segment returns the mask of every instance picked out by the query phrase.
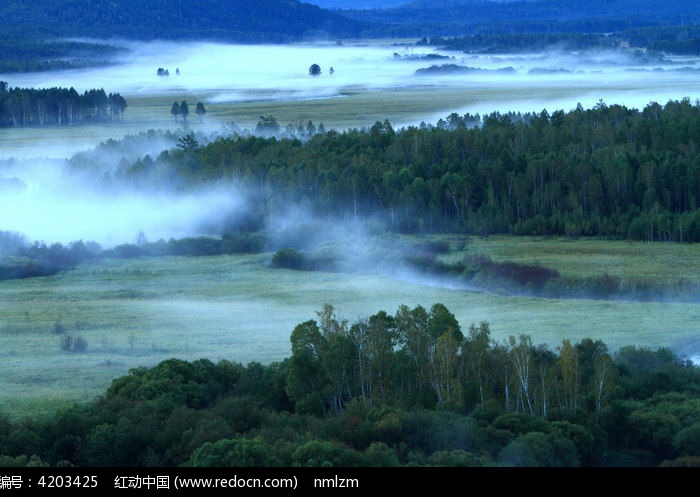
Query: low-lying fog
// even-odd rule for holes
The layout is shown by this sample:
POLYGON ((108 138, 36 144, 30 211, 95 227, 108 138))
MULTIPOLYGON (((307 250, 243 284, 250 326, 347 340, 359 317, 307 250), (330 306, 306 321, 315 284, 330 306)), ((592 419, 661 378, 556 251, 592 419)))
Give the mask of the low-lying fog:
MULTIPOLYGON (((417 97, 414 109, 390 110, 405 113, 407 117, 396 116, 394 126, 418 124, 422 121, 433 123, 451 113, 532 112, 574 109, 579 102, 588 109, 600 101, 642 108, 652 101, 661 103, 686 97, 694 100, 700 96, 700 59, 627 50, 566 52, 559 50, 514 54, 472 54, 455 51, 443 51, 427 46, 386 41, 276 45, 232 45, 209 43, 112 41, 107 42, 127 47, 131 50, 109 67, 43 73, 0 74, 0 79, 12 87, 73 87, 80 92, 94 88, 119 93, 127 99, 158 97, 175 101, 190 97, 209 105, 226 105, 247 102, 306 100, 338 98, 357 92, 403 89, 438 91, 454 89, 474 95, 467 102, 456 97, 439 112, 432 110, 417 117, 430 97, 417 97), (318 64, 322 73, 315 78, 308 75, 311 64, 318 64), (157 76, 158 68, 168 72, 169 76, 157 76)), ((133 108, 127 108, 124 123, 111 129, 96 125, 84 128, 78 133, 73 130, 57 129, 45 139, 45 147, 36 147, 33 133, 25 131, 21 137, 11 130, 0 129, 0 160, 10 157, 63 157, 99 143, 107 137, 120 138, 135 119, 133 108)), ((368 115, 363 127, 388 117, 388 111, 377 115, 368 115)), ((150 127, 177 126, 165 110, 162 121, 150 127)), ((316 121, 328 123, 321 115, 316 121)))
POLYGON ((139 185, 112 183, 112 187, 106 190, 101 177, 111 175, 123 160, 127 165, 148 154, 155 155, 162 150, 175 147, 175 138, 161 133, 146 133, 137 136, 125 137, 115 151, 103 146, 85 151, 92 166, 89 170, 74 170, 69 167, 68 157, 53 159, 39 158, 42 150, 37 150, 37 158, 9 159, 0 158, 0 230, 21 234, 31 243, 36 242, 67 244, 74 241, 96 242, 104 248, 143 240, 143 234, 150 241, 199 235, 221 234, 220 224, 227 214, 241 207, 242 199, 238 192, 230 188, 224 189, 212 187, 194 192, 178 193, 170 191, 166 186, 145 188, 139 185))
POLYGON ((24 234, 30 241, 67 244, 74 241, 97 241, 104 249, 126 243, 135 243, 145 235, 148 241, 177 239, 194 235, 220 235, 221 231, 214 229, 226 215, 240 205, 240 199, 235 192, 212 189, 205 192, 175 195, 162 192, 144 193, 115 192, 107 193, 94 190, 88 187, 76 188, 74 184, 58 181, 38 183, 12 192, 0 192, 0 230, 24 234), (213 230, 205 232, 205 227, 213 230))
MULTIPOLYGON (((369 43, 270 45, 229 45, 209 43, 121 42, 132 51, 113 66, 86 70, 31 74, 0 75, 12 87, 74 87, 80 92, 93 88, 102 88, 129 96, 156 94, 180 95, 185 91, 206 91, 210 102, 234 102, 265 99, 311 99, 340 96, 347 89, 369 90, 418 86, 498 87, 516 95, 521 88, 542 87, 539 98, 546 102, 548 92, 558 89, 567 94, 570 108, 580 101, 580 91, 585 89, 594 103, 599 100, 639 107, 653 100, 684 97, 697 98, 700 94, 699 62, 697 58, 653 55, 641 51, 623 50, 568 52, 554 50, 534 53, 488 55, 436 50, 432 47, 397 43, 369 43), (321 75, 311 78, 308 69, 314 63, 321 67, 321 75), (458 67, 458 72, 437 69, 446 65, 458 67), (156 76, 158 67, 168 71, 169 76, 156 76)), ((508 98, 508 110, 528 111, 533 95, 528 93, 521 100, 508 98)), ((499 102, 493 102, 494 109, 501 107, 499 102)), ((541 110, 539 100, 533 110, 541 110)))

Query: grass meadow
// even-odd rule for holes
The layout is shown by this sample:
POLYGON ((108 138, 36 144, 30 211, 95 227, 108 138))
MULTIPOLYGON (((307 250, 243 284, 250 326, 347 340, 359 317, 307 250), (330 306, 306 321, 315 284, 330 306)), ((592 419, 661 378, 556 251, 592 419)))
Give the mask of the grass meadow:
MULTIPOLYGON (((381 274, 343 274, 272 269, 269 264, 271 254, 233 256, 148 258, 124 260, 105 260, 50 277, 0 282, 0 410, 11 416, 51 414, 56 408, 67 403, 88 401, 105 391, 112 379, 137 366, 149 366, 170 357, 268 363, 290 356, 289 335, 296 324, 314 318, 325 302, 334 305, 339 316, 351 322, 384 309, 392 315, 400 304, 429 306, 442 301, 455 315, 464 329, 474 322, 489 321, 494 339, 501 341, 523 333, 531 335, 534 343, 557 347, 564 338, 576 342, 584 338, 602 339, 613 351, 624 345, 667 347, 688 357, 700 351, 700 305, 684 303, 546 299, 485 294, 388 277, 381 274), (61 343, 65 336, 82 337, 88 345, 85 351, 64 350, 61 343)), ((494 237, 474 240, 468 249, 485 251, 493 256, 552 264, 557 270, 591 272, 606 269, 664 274, 664 264, 659 257, 661 253, 698 279, 700 259, 697 246, 669 245, 629 247, 628 242, 586 240, 572 241, 494 237)))
MULTIPOLYGON (((538 265, 557 270, 564 276, 575 276, 590 277, 605 274, 623 279, 637 278, 651 278, 658 284, 672 284, 680 280, 696 283, 700 282, 700 247, 696 244, 681 244, 649 243, 641 241, 625 240, 612 241, 593 238, 580 238, 491 236, 486 238, 472 237, 464 250, 456 250, 446 258, 450 260, 469 254, 475 255, 480 254, 487 255, 497 262, 510 261, 525 264, 538 265)), ((460 240, 458 237, 452 244, 459 244, 460 240)))

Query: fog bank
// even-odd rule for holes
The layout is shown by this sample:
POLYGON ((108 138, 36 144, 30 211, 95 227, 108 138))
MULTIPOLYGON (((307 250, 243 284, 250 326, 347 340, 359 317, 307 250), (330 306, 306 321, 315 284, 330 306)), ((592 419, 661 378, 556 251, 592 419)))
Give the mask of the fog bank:
POLYGON ((223 189, 213 186, 203 191, 180 193, 152 190, 141 192, 122 189, 106 192, 96 185, 85 182, 80 178, 66 173, 63 161, 35 161, 31 160, 0 164, 0 231, 9 231, 23 234, 31 241, 66 244, 75 241, 94 241, 106 248, 125 243, 134 243, 145 236, 149 240, 179 238, 196 235, 221 235, 217 229, 229 214, 244 205, 241 198, 232 188, 223 189))
POLYGON ((518 103, 563 93, 574 99, 586 87, 595 101, 602 99, 612 103, 648 103, 651 99, 700 97, 699 58, 652 54, 637 50, 548 51, 512 54, 474 54, 389 41, 384 42, 328 43, 303 43, 288 45, 234 45, 198 42, 194 43, 152 42, 115 42, 131 50, 113 66, 81 70, 46 73, 0 75, 12 87, 74 87, 80 92, 94 87, 119 92, 124 96, 165 95, 181 95, 186 92, 206 92, 211 103, 316 98, 339 96, 347 91, 434 86, 451 86, 465 88, 500 88, 506 92, 511 111, 525 111, 518 103), (470 69, 463 73, 440 71, 446 65, 470 69), (315 77, 308 75, 311 64, 319 64, 322 73, 315 77), (417 75, 417 71, 433 68, 429 75, 417 75), (169 76, 157 76, 158 68, 167 70, 169 76), (633 100, 627 99, 628 92, 645 94, 633 96, 633 100))
POLYGON ((217 132, 237 119, 235 105, 310 100, 323 102, 374 92, 380 97, 396 90, 417 93, 397 103, 387 97, 387 107, 382 109, 380 100, 358 110, 323 106, 327 113, 304 117, 329 125, 338 115, 355 111, 359 128, 389 118, 395 127, 432 123, 452 113, 533 112, 575 109, 578 103, 589 109, 600 101, 641 109, 651 102, 700 98, 700 57, 653 54, 638 50, 545 51, 513 54, 484 54, 449 51, 403 42, 386 41, 276 45, 235 45, 199 42, 139 42, 109 40, 130 50, 112 66, 77 70, 34 73, 0 74, 0 79, 12 87, 32 88, 73 87, 80 93, 94 88, 119 93, 134 106, 126 109, 123 122, 102 126, 58 127, 48 131, 20 128, 0 129, 0 159, 44 157, 63 158, 82 149, 94 146, 109 137, 119 138, 135 129, 178 129, 182 125, 169 114, 172 101, 202 102, 209 108, 214 105, 226 118, 217 123, 216 113, 207 114, 204 125, 217 132), (309 75, 310 66, 317 63, 322 71, 316 78, 309 75), (431 92, 440 92, 439 106, 430 102, 431 92), (38 133, 44 135, 42 148, 36 146, 38 133), (168 76, 158 76, 158 68, 167 71, 168 76), (457 73, 444 67, 458 68, 457 73))

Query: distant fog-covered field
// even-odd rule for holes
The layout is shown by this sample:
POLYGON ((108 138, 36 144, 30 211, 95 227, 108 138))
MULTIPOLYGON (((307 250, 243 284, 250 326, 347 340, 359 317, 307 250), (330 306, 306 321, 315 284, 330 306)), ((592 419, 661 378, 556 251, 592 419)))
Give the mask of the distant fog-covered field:
MULTIPOLYGON (((10 87, 73 87, 79 92, 95 88, 122 94, 128 101, 123 123, 106 129, 57 135, 62 143, 55 143, 48 132, 46 151, 32 142, 25 131, 1 130, 2 158, 44 153, 53 155, 70 153, 112 135, 119 136, 142 128, 176 126, 169 113, 169 104, 184 99, 203 102, 210 109, 205 125, 214 130, 230 122, 253 127, 262 112, 324 123, 326 128, 364 127, 388 118, 396 127, 435 121, 451 113, 532 112, 573 109, 578 103, 590 108, 600 101, 641 108, 653 101, 660 102, 687 97, 695 101, 700 95, 700 64, 697 58, 652 54, 637 50, 622 50, 567 52, 553 49, 545 52, 509 54, 471 54, 416 45, 415 40, 376 40, 359 42, 282 45, 233 45, 177 42, 120 42, 130 51, 111 66, 84 70, 28 74, 0 74, 10 87), (318 64, 322 72, 316 78, 308 75, 311 64, 318 64), (169 76, 157 76, 158 68, 168 72, 169 76), (284 108, 292 104, 294 115, 284 108)), ((193 114, 192 126, 198 125, 193 114)))

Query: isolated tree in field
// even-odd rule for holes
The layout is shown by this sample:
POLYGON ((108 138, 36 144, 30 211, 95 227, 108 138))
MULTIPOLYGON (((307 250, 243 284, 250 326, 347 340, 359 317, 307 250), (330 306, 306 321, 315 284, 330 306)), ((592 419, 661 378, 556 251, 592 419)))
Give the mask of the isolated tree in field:
POLYGON ((198 102, 196 106, 196 110, 195 111, 199 117, 201 123, 203 117, 206 113, 207 112, 203 104, 204 103, 198 102))
POLYGON ((179 102, 174 102, 171 107, 171 113, 175 118, 176 123, 178 118, 178 117, 180 114, 180 105, 177 103, 179 102))
POLYGON ((321 73, 321 69, 319 65, 315 63, 310 66, 309 70, 309 74, 313 77, 319 76, 321 73))
POLYGON ((180 116, 181 114, 186 125, 188 114, 189 116, 189 107, 186 101, 184 99, 180 104, 180 116))

